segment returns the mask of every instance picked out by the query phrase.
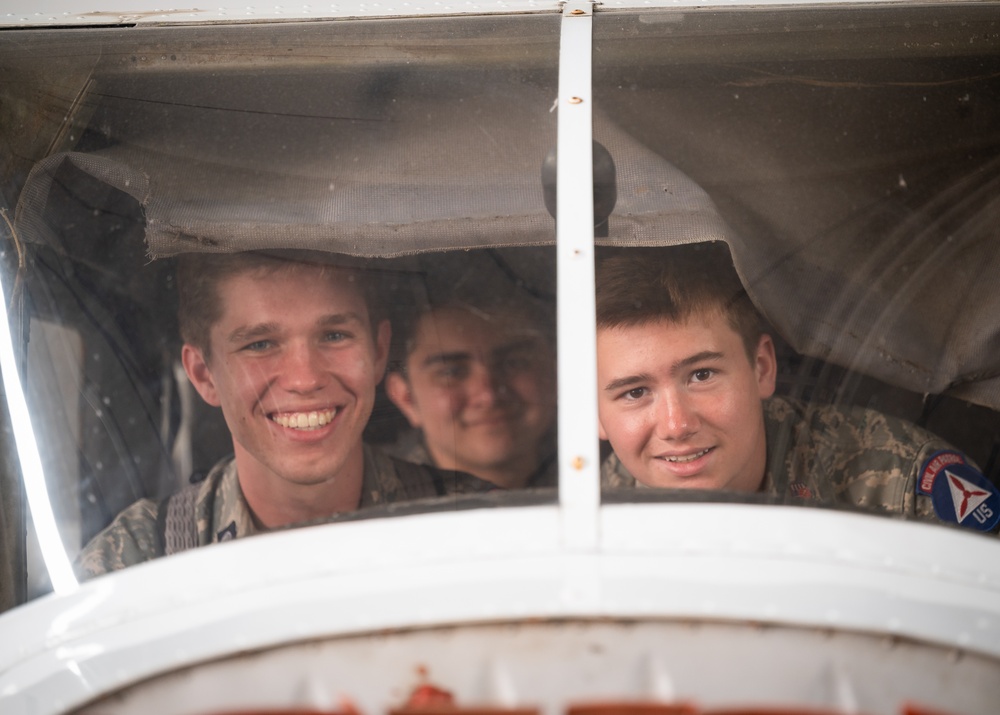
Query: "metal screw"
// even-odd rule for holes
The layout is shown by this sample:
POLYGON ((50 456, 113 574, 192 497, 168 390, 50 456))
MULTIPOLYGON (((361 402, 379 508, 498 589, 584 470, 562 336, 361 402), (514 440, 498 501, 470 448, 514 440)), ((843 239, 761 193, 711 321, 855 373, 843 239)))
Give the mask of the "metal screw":
POLYGON ((571 15, 582 15, 586 14, 584 10, 580 9, 575 9, 570 12, 571 15))
POLYGON ((574 469, 578 471, 583 469, 585 463, 583 458, 579 456, 573 458, 571 465, 574 469))
POLYGON ((572 97, 568 100, 570 104, 579 104, 583 102, 584 101, 582 98, 574 96, 575 97, 572 97))

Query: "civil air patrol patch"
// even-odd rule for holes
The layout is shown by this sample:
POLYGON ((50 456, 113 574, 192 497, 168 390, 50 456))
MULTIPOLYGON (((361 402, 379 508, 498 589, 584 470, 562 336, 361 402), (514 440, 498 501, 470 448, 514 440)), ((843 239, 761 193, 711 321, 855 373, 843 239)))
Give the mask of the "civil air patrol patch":
POLYGON ((1000 491, 977 470, 964 462, 942 466, 934 480, 931 490, 932 505, 937 516, 944 521, 986 532, 993 530, 1000 521, 1000 491))
POLYGON ((916 486, 917 493, 928 496, 932 495, 933 484, 943 468, 950 465, 967 463, 964 455, 954 450, 940 450, 931 455, 923 464, 916 486))

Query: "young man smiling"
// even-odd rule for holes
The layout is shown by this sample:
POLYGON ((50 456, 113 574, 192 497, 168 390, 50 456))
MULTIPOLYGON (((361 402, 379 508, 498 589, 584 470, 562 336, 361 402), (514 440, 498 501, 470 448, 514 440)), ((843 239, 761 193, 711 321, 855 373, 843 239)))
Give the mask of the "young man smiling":
POLYGON ((80 571, 91 576, 187 548, 223 541, 382 503, 487 487, 476 479, 401 463, 363 444, 361 436, 373 409, 376 386, 384 376, 390 340, 390 324, 377 313, 362 271, 334 266, 322 259, 251 253, 181 257, 178 269, 179 317, 183 346, 180 359, 191 382, 206 403, 220 408, 232 436, 234 456, 218 463, 205 480, 160 503, 143 499, 124 511, 84 549, 79 559, 80 571))
POLYGON ((761 492, 774 497, 823 501, 952 522, 983 531, 994 530, 1000 518, 1000 494, 961 453, 936 436, 909 423, 868 409, 805 404, 774 396, 778 366, 772 338, 762 331, 758 315, 738 278, 725 244, 709 243, 650 250, 629 248, 597 263, 597 347, 600 435, 615 450, 603 466, 602 480, 605 488, 637 486, 761 492))
POLYGON ((553 432, 556 408, 554 349, 538 309, 523 301, 498 302, 488 305, 455 300, 427 308, 411 321, 404 347, 405 355, 399 370, 391 371, 386 379, 386 393, 416 431, 394 451, 402 459, 470 473, 503 489, 557 486, 553 432))

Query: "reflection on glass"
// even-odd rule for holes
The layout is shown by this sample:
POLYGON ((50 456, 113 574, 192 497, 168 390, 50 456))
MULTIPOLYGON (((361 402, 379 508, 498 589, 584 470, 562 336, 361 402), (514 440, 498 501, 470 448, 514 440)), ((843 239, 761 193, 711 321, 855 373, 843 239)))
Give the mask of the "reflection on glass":
MULTIPOLYGON (((725 498, 720 489, 755 500, 839 505, 995 532, 1000 521, 1000 401, 996 387, 999 301, 991 279, 1000 268, 995 245, 1000 58, 994 49, 975 42, 987 14, 959 12, 942 15, 911 7, 879 10, 850 31, 824 35, 827 20, 846 15, 814 9, 757 11, 749 31, 738 13, 611 13, 595 16, 595 139, 608 147, 618 167, 618 203, 602 245, 621 249, 603 268, 604 284, 599 289, 599 358, 602 430, 614 452, 605 468, 608 483, 710 489, 686 498, 725 498), (765 338, 749 331, 733 309, 746 301, 762 314, 765 338), (732 258, 709 259, 710 249, 638 248, 701 242, 727 244, 732 258), (706 302, 702 291, 715 280, 731 286, 706 302), (838 42, 816 45, 818 34, 838 42), (654 306, 670 290, 662 311, 654 306)), ((634 490, 629 498, 651 498, 651 490, 634 490)), ((662 489, 658 498, 685 498, 662 489)))
POLYGON ((935 435, 911 423, 871 409, 854 406, 817 404, 775 395, 778 364, 773 337, 762 329, 762 322, 735 272, 725 244, 719 242, 658 249, 629 249, 604 258, 597 265, 598 367, 601 434, 614 451, 603 466, 605 486, 716 490, 761 494, 774 500, 838 504, 961 524, 980 531, 992 531, 1000 517, 995 504, 1000 494, 965 454, 935 435))
MULTIPOLYGON (((7 144, 20 147, 4 176, 5 201, 19 206, 15 227, 27 248, 28 393, 58 532, 85 577, 176 551, 294 525, 398 513, 397 504, 412 501, 412 511, 505 501, 526 486, 554 486, 553 221, 545 206, 539 169, 555 142, 555 116, 550 112, 556 82, 559 15, 424 19, 417 26, 399 21, 153 28, 139 36, 110 29, 30 33, 32 55, 7 35, 0 37, 0 69, 18 80, 0 86, 4 118, 34 116, 38 122, 4 122, 22 133, 7 144), (436 335, 459 340, 468 379, 448 389, 483 407, 467 436, 457 431, 471 411, 436 430, 411 409, 405 416, 389 397, 382 379, 388 368, 409 378, 403 335, 427 335, 427 320, 436 335), (425 457, 398 451, 407 440, 426 447, 425 457), (452 309, 464 311, 459 325, 445 322, 452 309)), ((31 598, 52 587, 39 573, 28 573, 31 598)), ((17 554, 4 553, 4 563, 25 576, 17 554)), ((426 405, 416 389, 408 405, 426 405)), ((550 491, 525 503, 555 500, 550 491)), ((438 349, 419 339, 418 350, 438 349)))
POLYGON ((504 489, 557 486, 554 433, 556 407, 554 325, 551 300, 526 290, 523 278, 514 279, 494 265, 482 261, 461 271, 433 269, 409 313, 396 322, 399 354, 386 379, 388 397, 405 416, 411 429, 401 435, 392 450, 407 460, 468 472, 504 489))
POLYGON ((178 258, 177 281, 182 364, 188 379, 206 404, 220 409, 231 436, 232 453, 212 466, 205 479, 159 502, 144 498, 118 515, 110 527, 93 539, 81 553, 80 570, 89 577, 184 550, 385 504, 490 490, 490 484, 446 465, 448 471, 395 460, 362 440, 389 357, 391 331, 376 273, 337 264, 324 254, 246 252, 233 254, 188 254, 178 258))
MULTIPOLYGON (((17 448, 19 464, 41 554, 49 581, 56 592, 64 593, 73 590, 77 585, 77 581, 70 567, 69 559, 57 526, 29 410, 20 381, 9 324, 5 317, 0 317, 0 371, 3 377, 4 392, 17 448)), ((5 300, 0 302, 4 316, 9 314, 5 300)), ((0 282, 0 295, 4 292, 0 282)))
POLYGON ((201 415, 188 404, 181 421, 216 425, 178 428, 175 451, 185 464, 199 464, 190 484, 160 499, 142 498, 126 508, 83 549, 76 566, 86 578, 184 550, 397 503, 536 486, 554 486, 552 451, 555 406, 552 307, 546 284, 551 282, 551 251, 465 252, 454 259, 361 260, 319 252, 275 251, 180 255, 174 262, 182 373, 210 413, 201 415), (390 359, 393 321, 398 327, 399 362, 390 376, 388 394, 416 430, 398 434, 402 415, 386 418, 380 385, 390 359), (208 462, 191 454, 196 434, 213 438, 207 448, 223 455, 208 462), (384 414, 372 416, 380 399, 384 414))

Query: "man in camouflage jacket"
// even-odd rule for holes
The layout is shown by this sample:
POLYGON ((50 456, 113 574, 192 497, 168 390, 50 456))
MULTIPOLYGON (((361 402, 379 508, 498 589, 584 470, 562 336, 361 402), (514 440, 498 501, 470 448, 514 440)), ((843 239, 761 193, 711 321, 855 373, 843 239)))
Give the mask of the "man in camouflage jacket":
MULTIPOLYGON (((227 541, 266 532, 266 528, 258 525, 241 489, 235 459, 229 457, 216 464, 203 481, 192 485, 164 500, 142 499, 121 512, 109 527, 91 541, 78 558, 77 571, 85 579, 188 549, 227 541)), ((491 489, 491 484, 462 473, 423 467, 396 459, 376 448, 365 444, 363 483, 358 509, 418 499, 485 492, 491 489)))
POLYGON ((740 283, 724 245, 696 244, 665 249, 654 256, 633 248, 599 262, 597 276, 597 347, 600 434, 615 450, 601 469, 603 486, 610 488, 635 486, 724 490, 767 494, 780 501, 813 500, 954 523, 981 531, 994 531, 1000 521, 1000 493, 963 454, 933 434, 904 421, 868 409, 806 404, 775 397, 777 363, 773 341, 761 328, 759 316, 740 283))
MULTIPOLYGON (((403 433, 396 442, 385 447, 386 452, 393 457, 411 464, 433 467, 437 466, 424 441, 423 431, 416 429, 412 429, 403 433)), ((555 446, 545 443, 544 455, 541 460, 528 475, 527 480, 519 484, 519 488, 553 488, 558 486, 558 473, 555 446)), ((501 489, 509 487, 494 484, 495 488, 501 489)))
POLYGON ((78 569, 88 577, 179 550, 326 518, 367 506, 489 487, 476 479, 400 463, 363 445, 362 433, 372 412, 376 387, 386 368, 390 335, 389 323, 379 314, 376 296, 363 271, 335 266, 324 260, 248 252, 243 254, 183 256, 178 264, 179 319, 183 344, 181 359, 189 379, 206 403, 220 408, 232 435, 234 456, 216 466, 206 480, 160 503, 145 499, 129 507, 89 543, 78 558, 78 569))
POLYGON ((414 428, 390 448, 391 453, 407 461, 466 472, 504 489, 557 486, 553 432, 556 412, 555 361, 552 331, 542 308, 517 295, 490 295, 490 299, 453 298, 428 307, 402 323, 401 360, 386 378, 386 393, 414 428))

